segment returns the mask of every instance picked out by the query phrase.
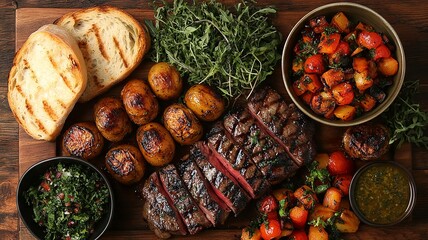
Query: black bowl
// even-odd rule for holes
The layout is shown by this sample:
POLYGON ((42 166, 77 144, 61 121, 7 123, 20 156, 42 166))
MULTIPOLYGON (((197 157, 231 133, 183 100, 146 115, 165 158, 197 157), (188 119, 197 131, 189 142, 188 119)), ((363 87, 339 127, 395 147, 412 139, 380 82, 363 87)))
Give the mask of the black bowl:
POLYGON ((81 159, 73 157, 55 157, 41 161, 31 166, 22 176, 18 184, 17 193, 17 205, 19 214, 23 222, 28 229, 37 239, 45 239, 45 234, 42 227, 39 226, 33 219, 33 212, 32 207, 27 204, 25 200, 24 193, 32 186, 37 186, 41 181, 40 179, 50 167, 56 167, 59 162, 65 165, 75 164, 82 165, 98 173, 102 178, 108 188, 110 199, 110 203, 104 216, 96 225, 93 233, 89 239, 98 239, 108 228, 112 220, 114 208, 114 198, 112 188, 108 180, 100 170, 90 163, 81 159))

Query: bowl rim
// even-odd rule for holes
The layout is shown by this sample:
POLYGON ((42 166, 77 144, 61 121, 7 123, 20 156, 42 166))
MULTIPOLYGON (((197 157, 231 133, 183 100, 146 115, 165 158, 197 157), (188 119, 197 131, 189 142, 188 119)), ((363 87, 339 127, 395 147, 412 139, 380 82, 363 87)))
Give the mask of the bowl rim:
POLYGON ((298 108, 309 117, 317 122, 331 126, 340 127, 346 127, 358 125, 369 121, 377 117, 389 107, 394 102, 402 87, 404 81, 406 70, 406 62, 404 49, 400 39, 397 33, 390 23, 378 13, 372 9, 361 4, 350 2, 335 2, 320 6, 310 11, 300 18, 290 31, 285 42, 282 53, 281 62, 281 67, 283 82, 289 96, 298 108), (364 115, 350 121, 334 120, 327 119, 320 115, 315 114, 313 111, 302 106, 301 100, 296 96, 295 96, 291 87, 287 84, 285 62, 287 58, 286 53, 287 49, 293 47, 289 44, 293 43, 292 35, 302 28, 302 24, 309 20, 309 17, 322 10, 340 6, 349 7, 354 7, 370 13, 380 20, 391 33, 391 38, 395 39, 396 51, 401 53, 401 57, 397 56, 397 61, 401 62, 400 66, 402 74, 398 80, 398 85, 389 93, 387 98, 392 100, 387 101, 387 99, 380 104, 373 110, 368 115, 364 115))
POLYGON ((412 212, 415 206, 416 202, 417 193, 416 184, 412 175, 410 171, 401 164, 394 161, 379 160, 375 160, 368 163, 363 166, 357 170, 352 179, 350 184, 349 193, 349 198, 350 204, 354 212, 358 217, 361 221, 368 225, 376 227, 386 227, 395 225, 401 222, 407 218, 412 212), (410 193, 409 197, 409 201, 407 206, 402 216, 395 221, 390 223, 384 224, 375 223, 370 221, 366 219, 359 209, 354 196, 354 192, 359 178, 363 172, 375 165, 393 165, 398 168, 402 170, 407 177, 409 184, 410 193))
MULTIPOLYGON (((18 214, 25 226, 28 230, 36 239, 40 239, 34 232, 32 228, 29 226, 28 219, 25 219, 22 215, 20 206, 19 201, 19 196, 21 196, 20 192, 22 192, 22 183, 25 177, 31 171, 38 166, 44 164, 51 162, 57 161, 58 163, 62 161, 67 161, 71 160, 70 164, 74 163, 75 164, 81 164, 86 166, 98 173, 102 178, 106 184, 109 192, 110 198, 110 211, 106 213, 108 216, 107 223, 99 233, 98 236, 94 236, 90 235, 90 239, 98 240, 107 230, 111 225, 113 219, 114 211, 114 196, 113 189, 108 179, 103 172, 99 170, 96 166, 89 162, 85 160, 76 157, 70 156, 56 156, 39 161, 30 166, 21 176, 18 182, 16 193, 16 203, 18 214)), ((30 219, 31 221, 34 219, 30 219)))

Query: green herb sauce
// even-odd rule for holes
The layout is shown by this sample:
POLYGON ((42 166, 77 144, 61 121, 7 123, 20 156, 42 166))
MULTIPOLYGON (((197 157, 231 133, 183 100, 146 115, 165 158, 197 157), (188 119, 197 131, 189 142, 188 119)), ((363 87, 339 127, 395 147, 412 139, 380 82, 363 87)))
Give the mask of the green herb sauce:
POLYGON ((370 222, 381 224, 388 224, 394 222, 403 216, 408 205, 410 197, 410 192, 409 179, 403 170, 396 166, 387 164, 378 164, 370 167, 362 173, 356 185, 355 196, 357 205, 361 212, 366 218, 370 222))
POLYGON ((34 221, 45 228, 46 235, 44 239, 87 239, 93 231, 96 223, 104 216, 110 199, 108 189, 99 174, 87 168, 80 165, 64 165, 60 163, 55 167, 48 170, 41 178, 41 182, 37 187, 32 187, 27 191, 25 196, 28 204, 33 207, 34 221))

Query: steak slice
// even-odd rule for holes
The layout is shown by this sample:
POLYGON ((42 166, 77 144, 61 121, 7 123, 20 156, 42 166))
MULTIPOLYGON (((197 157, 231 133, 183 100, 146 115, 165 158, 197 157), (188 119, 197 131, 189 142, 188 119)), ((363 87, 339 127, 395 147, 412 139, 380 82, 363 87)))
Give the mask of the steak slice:
POLYGON ((238 109, 224 117, 224 126, 228 133, 232 136, 236 143, 243 147, 246 152, 248 152, 254 162, 261 171, 270 184, 276 184, 289 177, 293 176, 299 167, 288 155, 283 147, 279 145, 276 141, 261 128, 256 120, 251 115, 247 109, 238 109))
POLYGON ((183 220, 190 234, 195 234, 207 227, 211 226, 211 223, 206 218, 204 213, 200 210, 198 206, 194 201, 180 177, 178 172, 176 168, 173 164, 169 164, 159 170, 159 177, 168 195, 177 209, 183 220))
POLYGON ((256 198, 260 197, 266 193, 270 187, 270 185, 258 168, 250 159, 246 152, 237 144, 233 140, 226 132, 221 122, 217 122, 213 127, 207 136, 207 144, 217 159, 238 182, 243 189, 249 194, 251 198, 256 198))
POLYGON ((169 238, 171 234, 178 235, 186 235, 186 227, 178 213, 176 208, 172 205, 159 181, 157 172, 155 172, 149 176, 144 185, 142 192, 143 197, 145 200, 143 208, 143 216, 147 221, 150 229, 160 238, 169 238))
POLYGON ((183 181, 190 193, 194 200, 198 203, 200 208, 205 214, 207 218, 212 224, 214 226, 224 223, 229 214, 230 210, 225 203, 221 201, 215 193, 210 184, 209 184, 192 158, 188 158, 177 163, 177 169, 183 181))
POLYGON ((316 153, 315 145, 313 139, 314 127, 313 122, 308 119, 294 104, 287 105, 283 98, 274 90, 268 87, 264 87, 254 93, 247 105, 250 112, 276 141, 283 146, 292 159, 300 166, 312 162, 316 153))
POLYGON ((218 161, 207 146, 202 142, 197 142, 191 149, 190 156, 195 162, 198 166, 201 171, 213 188, 218 197, 234 212, 235 216, 243 210, 250 199, 249 197, 236 181, 224 168, 218 161))

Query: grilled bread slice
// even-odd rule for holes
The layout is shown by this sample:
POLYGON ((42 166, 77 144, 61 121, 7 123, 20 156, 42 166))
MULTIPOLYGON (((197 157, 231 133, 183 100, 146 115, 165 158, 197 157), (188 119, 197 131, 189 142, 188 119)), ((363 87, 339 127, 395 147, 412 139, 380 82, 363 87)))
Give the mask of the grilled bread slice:
POLYGON ((63 28, 52 24, 48 24, 31 34, 20 50, 16 53, 11 70, 9 74, 8 85, 8 99, 9 105, 16 119, 29 135, 36 139, 51 141, 55 139, 59 134, 67 117, 82 94, 87 84, 86 67, 83 57, 74 38, 63 28))
POLYGON ((107 90, 115 84, 126 78, 140 63, 150 47, 150 37, 147 30, 140 25, 132 16, 117 8, 109 6, 100 6, 69 13, 56 20, 55 24, 65 27, 76 39, 85 59, 88 70, 88 86, 79 101, 84 102, 88 101, 107 90))

